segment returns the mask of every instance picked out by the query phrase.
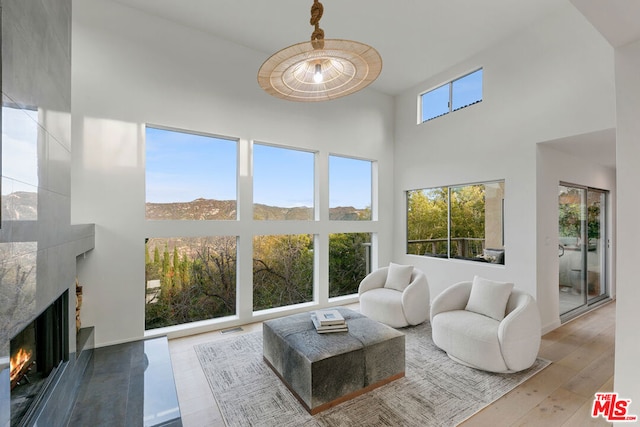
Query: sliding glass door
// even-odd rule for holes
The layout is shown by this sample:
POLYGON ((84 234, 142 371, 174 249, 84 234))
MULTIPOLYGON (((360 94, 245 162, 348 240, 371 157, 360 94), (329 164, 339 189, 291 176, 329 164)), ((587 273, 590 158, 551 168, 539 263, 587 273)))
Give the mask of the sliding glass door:
POLYGON ((608 292, 606 280, 606 269, 607 263, 606 254, 607 244, 606 221, 606 208, 607 192, 600 190, 569 184, 562 183, 559 187, 559 280, 560 316, 568 316, 580 312, 592 304, 608 296, 608 292))

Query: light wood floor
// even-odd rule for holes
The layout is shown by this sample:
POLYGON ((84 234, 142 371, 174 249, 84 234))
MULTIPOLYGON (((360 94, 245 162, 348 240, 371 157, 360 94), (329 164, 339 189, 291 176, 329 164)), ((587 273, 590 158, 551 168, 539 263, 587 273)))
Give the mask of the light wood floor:
MULTIPOLYGON (((540 373, 507 394, 463 423, 462 427, 491 426, 515 426, 574 427, 612 425, 601 418, 592 419, 590 413, 595 391, 613 391, 615 302, 611 302, 573 320, 543 336, 539 356, 551 360, 552 364, 540 373)), ((194 345, 262 329, 261 322, 243 326, 240 332, 222 334, 218 331, 170 340, 169 344, 183 423, 184 427, 223 427, 224 423, 193 349, 194 345)), ((357 309, 357 305, 349 307, 357 309)))
POLYGON ((592 419, 591 412, 595 392, 601 391, 613 391, 615 320, 615 302, 609 302, 582 316, 572 320, 542 337, 542 341, 539 356, 553 362, 551 365, 474 416, 460 426, 467 427, 492 426, 513 426, 576 427, 613 425, 602 418, 592 419))

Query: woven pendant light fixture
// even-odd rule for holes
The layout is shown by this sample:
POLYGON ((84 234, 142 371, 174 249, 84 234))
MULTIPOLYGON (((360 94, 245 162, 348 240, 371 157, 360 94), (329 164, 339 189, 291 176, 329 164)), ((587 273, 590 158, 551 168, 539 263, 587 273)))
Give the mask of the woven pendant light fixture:
POLYGON ((372 83, 380 74, 382 67, 382 60, 376 49, 365 44, 349 40, 333 39, 324 39, 324 32, 318 25, 323 13, 323 6, 318 0, 314 0, 311 10, 310 24, 315 28, 309 42, 303 42, 285 48, 275 53, 263 63, 258 73, 258 83, 268 93, 276 97, 293 101, 309 102, 330 100, 345 96, 360 90, 372 83))

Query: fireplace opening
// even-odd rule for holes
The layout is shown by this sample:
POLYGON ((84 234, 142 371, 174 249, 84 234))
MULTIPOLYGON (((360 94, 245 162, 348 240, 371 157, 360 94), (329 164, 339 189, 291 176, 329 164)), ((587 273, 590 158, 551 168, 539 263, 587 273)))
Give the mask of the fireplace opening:
POLYGON ((10 342, 11 426, 24 424, 37 410, 39 401, 45 392, 61 363, 68 360, 68 290, 34 320, 18 333, 10 342))

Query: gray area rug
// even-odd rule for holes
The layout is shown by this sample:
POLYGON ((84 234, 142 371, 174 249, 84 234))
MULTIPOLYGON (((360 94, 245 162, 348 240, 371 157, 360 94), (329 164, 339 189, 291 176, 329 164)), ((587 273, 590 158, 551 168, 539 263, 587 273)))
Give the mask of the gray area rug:
POLYGON ((406 336, 406 376, 358 397, 315 415, 308 414, 296 399, 262 359, 262 332, 256 332, 198 345, 195 350, 227 426, 350 426, 455 426, 548 366, 550 362, 539 358, 530 369, 514 374, 493 374, 463 366, 449 359, 447 355, 432 343, 429 321, 418 326, 400 329, 406 336))

